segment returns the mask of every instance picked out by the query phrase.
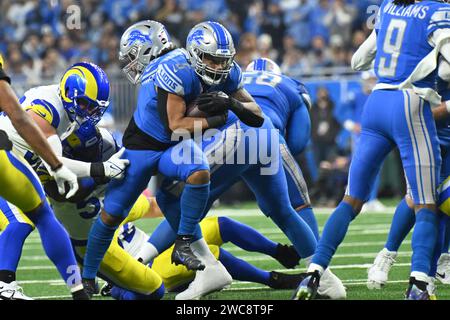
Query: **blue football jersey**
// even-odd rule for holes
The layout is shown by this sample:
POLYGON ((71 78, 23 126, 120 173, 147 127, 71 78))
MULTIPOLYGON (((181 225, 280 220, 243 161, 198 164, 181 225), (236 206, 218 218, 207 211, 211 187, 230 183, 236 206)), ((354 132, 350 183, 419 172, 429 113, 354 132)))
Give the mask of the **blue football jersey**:
POLYGON ((301 94, 308 94, 306 89, 303 84, 298 81, 284 75, 280 75, 265 71, 244 72, 244 87, 252 96, 261 108, 265 115, 271 119, 275 127, 282 133, 284 133, 291 114, 296 110, 300 108, 306 107, 301 94))
MULTIPOLYGON (((450 119, 447 118, 436 122, 437 131, 439 140, 441 146, 450 147, 450 119)), ((450 82, 445 81, 437 77, 437 88, 438 92, 442 97, 442 101, 450 101, 450 82)))
MULTIPOLYGON (((381 6, 376 25, 377 39, 377 51, 375 59, 375 71, 380 83, 397 85, 409 78, 420 61, 424 59, 433 49, 428 40, 434 31, 441 28, 450 28, 450 6, 440 1, 434 0, 424 0, 412 5, 405 6, 401 6, 393 4, 393 0, 384 0, 381 6)), ((430 88, 434 87, 435 71, 424 78, 414 83, 415 87, 430 88)))
MULTIPOLYGON (((170 93, 183 97, 187 105, 197 98, 201 93, 217 91, 221 91, 227 94, 232 94, 243 87, 243 81, 242 72, 238 65, 234 63, 229 75, 223 84, 212 86, 208 86, 202 82, 189 61, 189 55, 187 51, 183 49, 177 49, 153 61, 149 64, 144 72, 140 89, 139 89, 137 106, 134 116, 136 124, 140 129, 157 140, 164 143, 176 145, 177 141, 171 141, 171 135, 166 128, 163 119, 161 119, 157 108, 157 88, 160 88, 170 93)), ((234 114, 230 112, 228 122, 235 121, 236 118, 234 114)))

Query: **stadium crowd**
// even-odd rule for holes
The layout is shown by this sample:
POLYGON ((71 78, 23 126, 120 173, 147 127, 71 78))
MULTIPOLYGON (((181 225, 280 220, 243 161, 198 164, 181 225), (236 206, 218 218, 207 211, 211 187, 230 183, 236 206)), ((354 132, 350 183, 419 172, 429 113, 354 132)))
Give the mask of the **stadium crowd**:
MULTIPOLYGON (((155 19, 165 24, 176 43, 183 44, 189 29, 198 22, 209 19, 222 22, 230 31, 238 48, 237 61, 243 66, 257 56, 270 57, 281 65, 284 72, 292 76, 316 75, 318 67, 348 67, 352 53, 362 43, 369 31, 367 25, 375 14, 369 6, 379 4, 378 0, 160 0, 18 0, 13 2, 3 1, 0 5, 0 51, 8 59, 9 72, 15 77, 34 85, 44 80, 54 81, 68 65, 81 59, 93 61, 111 73, 118 72, 117 51, 119 36, 129 24, 144 19, 155 19), (79 17, 80 25, 70 30, 68 23, 76 22, 79 17)), ((335 68, 333 72, 343 72, 335 68)))

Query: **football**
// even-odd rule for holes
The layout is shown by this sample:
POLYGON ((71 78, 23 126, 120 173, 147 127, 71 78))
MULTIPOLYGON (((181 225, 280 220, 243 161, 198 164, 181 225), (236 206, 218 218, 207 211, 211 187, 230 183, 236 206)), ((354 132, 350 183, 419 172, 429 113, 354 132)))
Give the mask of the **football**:
POLYGON ((186 106, 186 110, 185 115, 188 117, 205 118, 209 116, 209 114, 200 110, 199 110, 197 102, 197 100, 196 99, 192 101, 186 106))

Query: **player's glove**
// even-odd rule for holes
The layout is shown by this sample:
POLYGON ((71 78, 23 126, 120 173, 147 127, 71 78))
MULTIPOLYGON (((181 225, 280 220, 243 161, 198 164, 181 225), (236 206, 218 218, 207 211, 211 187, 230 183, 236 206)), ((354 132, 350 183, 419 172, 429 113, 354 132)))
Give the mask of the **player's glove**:
POLYGON ((69 191, 66 196, 67 199, 75 195, 78 190, 79 186, 78 185, 77 176, 71 171, 66 167, 63 165, 57 169, 56 170, 51 172, 51 174, 54 178, 58 187, 58 191, 61 195, 65 193, 65 183, 66 181, 69 185, 69 191))
POLYGON ((204 112, 209 114, 213 114, 224 113, 230 107, 231 101, 229 96, 222 92, 212 92, 210 93, 206 93, 199 96, 197 100, 198 109, 204 112))
POLYGON ((228 111, 226 111, 220 114, 207 117, 206 119, 209 128, 217 128, 222 126, 226 124, 228 117, 228 111))
POLYGON ((124 176, 125 169, 129 164, 129 160, 127 159, 122 159, 120 158, 124 152, 126 148, 121 148, 119 151, 112 156, 107 161, 103 162, 104 170, 104 176, 109 178, 116 179, 122 179, 124 176))

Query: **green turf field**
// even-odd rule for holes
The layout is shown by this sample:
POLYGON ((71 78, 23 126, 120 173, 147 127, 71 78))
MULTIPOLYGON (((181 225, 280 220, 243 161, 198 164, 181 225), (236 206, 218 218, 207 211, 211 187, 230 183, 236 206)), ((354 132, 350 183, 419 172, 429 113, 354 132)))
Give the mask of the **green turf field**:
MULTIPOLYGON (((346 238, 333 259, 331 268, 336 275, 342 279, 347 289, 348 299, 361 299, 365 300, 386 299, 390 300, 402 299, 407 283, 411 253, 411 235, 407 238, 400 249, 396 264, 391 271, 389 282, 383 290, 374 291, 368 290, 365 284, 368 266, 372 263, 377 252, 383 247, 389 228, 394 208, 390 207, 389 212, 381 214, 373 213, 363 214, 352 223, 346 238)), ((43 252, 38 233, 35 230, 27 240, 24 249, 18 272, 17 277, 26 294, 37 299, 65 299, 70 298, 70 294, 53 266, 43 252)), ((216 215, 226 215, 254 227, 269 238, 276 242, 287 243, 286 238, 272 222, 267 218, 251 203, 237 208, 220 208, 210 211, 216 215)), ((292 290, 273 290, 259 284, 239 282, 233 282, 231 288, 209 295, 204 299, 249 299, 289 299, 292 294, 292 290)), ((259 267, 269 271, 274 270, 282 272, 304 272, 304 263, 296 270, 285 269, 270 257, 244 251, 230 244, 225 244, 225 248, 235 255, 259 267)), ((150 232, 160 219, 144 219, 136 223, 141 229, 150 232)), ((331 211, 330 209, 315 209, 321 232, 323 226, 331 211)), ((439 284, 438 289, 438 299, 450 299, 450 287, 439 284)), ((164 299, 173 299, 175 294, 167 294, 164 299)))

